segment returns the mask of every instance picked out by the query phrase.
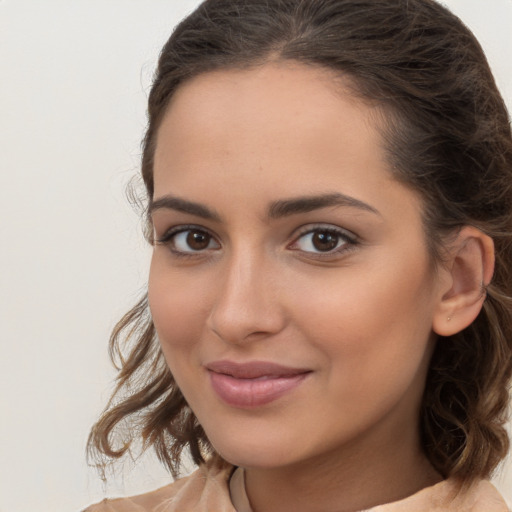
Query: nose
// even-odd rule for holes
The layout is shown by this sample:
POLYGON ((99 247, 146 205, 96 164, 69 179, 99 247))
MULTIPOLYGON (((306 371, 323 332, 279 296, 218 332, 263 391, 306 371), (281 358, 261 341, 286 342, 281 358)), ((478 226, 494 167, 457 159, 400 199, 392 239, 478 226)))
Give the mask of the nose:
POLYGON ((273 263, 246 253, 245 254, 233 255, 216 278, 216 284, 217 288, 208 320, 207 325, 218 337, 229 343, 240 344, 274 335, 281 331, 286 326, 286 317, 280 297, 278 270, 273 263))

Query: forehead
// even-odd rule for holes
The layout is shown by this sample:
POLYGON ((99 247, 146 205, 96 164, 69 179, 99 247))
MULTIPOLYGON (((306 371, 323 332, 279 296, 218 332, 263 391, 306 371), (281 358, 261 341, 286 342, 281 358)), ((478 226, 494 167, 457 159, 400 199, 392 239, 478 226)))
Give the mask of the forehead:
POLYGON ((250 105, 265 106, 272 101, 282 109, 293 103, 300 105, 302 111, 306 108, 317 109, 325 108, 333 99, 353 96, 354 104, 359 104, 354 93, 357 89, 353 78, 328 68, 313 64, 305 64, 291 60, 279 60, 242 68, 226 68, 200 74, 182 83, 175 92, 167 109, 176 110, 177 102, 187 109, 202 108, 206 105, 242 110, 241 114, 250 112, 250 105), (281 102, 284 97, 286 103, 281 102))
POLYGON ((415 193, 397 181, 391 171, 379 126, 383 119, 380 109, 360 99, 350 91, 352 84, 326 69, 289 62, 277 62, 245 70, 224 70, 202 74, 179 87, 171 102, 158 132, 154 164, 155 199, 168 193, 206 204, 222 201, 217 206, 230 209, 235 214, 240 211, 263 211, 269 203, 285 198, 316 194, 339 193, 353 197, 373 206, 380 211, 390 210, 393 216, 396 203, 409 203, 415 212, 420 212, 421 203, 415 193))
POLYGON ((155 173, 171 161, 175 169, 179 163, 190 160, 212 162, 212 158, 223 157, 224 161, 256 151, 254 163, 265 164, 265 156, 272 155, 274 159, 280 154, 283 160, 295 154, 297 144, 306 153, 319 159, 322 155, 327 156, 340 146, 346 150, 346 157, 357 154, 360 158, 367 154, 368 144, 377 149, 382 142, 376 123, 379 117, 377 108, 364 103, 349 92, 350 84, 347 79, 322 68, 289 62, 277 62, 245 70, 224 70, 201 74, 183 85, 175 92, 158 133, 155 157, 155 173))

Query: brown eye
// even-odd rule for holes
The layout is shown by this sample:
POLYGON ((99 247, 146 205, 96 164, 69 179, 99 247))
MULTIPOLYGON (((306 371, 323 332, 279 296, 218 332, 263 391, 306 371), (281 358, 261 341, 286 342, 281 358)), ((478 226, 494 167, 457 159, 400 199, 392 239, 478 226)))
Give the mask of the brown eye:
POLYGON ((319 231, 312 234, 311 243, 315 249, 321 252, 325 252, 330 251, 336 248, 339 242, 339 238, 340 238, 338 234, 330 231, 319 231))
POLYGON ((291 249, 298 250, 304 253, 316 254, 318 255, 323 254, 327 255, 331 253, 334 255, 352 247, 357 244, 357 238, 353 234, 335 226, 331 227, 321 227, 313 228, 299 236, 290 247, 291 249))
POLYGON ((196 251, 200 251, 208 248, 211 238, 211 236, 207 233, 199 231, 189 231, 186 238, 186 243, 192 250, 196 251))
POLYGON ((161 240, 161 243, 167 244, 176 253, 195 253, 220 248, 220 246, 213 236, 206 231, 201 229, 189 228, 172 233, 172 232, 161 240))

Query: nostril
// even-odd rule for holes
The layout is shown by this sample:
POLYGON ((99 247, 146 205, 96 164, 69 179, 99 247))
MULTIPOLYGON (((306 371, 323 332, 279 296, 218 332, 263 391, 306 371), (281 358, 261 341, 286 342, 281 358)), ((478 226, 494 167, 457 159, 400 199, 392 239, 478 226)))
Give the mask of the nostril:
POLYGON ((277 290, 275 278, 270 281, 265 276, 275 276, 275 269, 268 267, 273 263, 267 260, 254 249, 242 251, 233 249, 229 255, 224 261, 225 265, 215 277, 216 292, 207 322, 207 327, 218 337, 226 342, 238 344, 261 339, 272 335, 280 331, 285 323, 280 295, 277 290))
POLYGON ((207 327, 219 338, 228 343, 239 344, 257 341, 275 334, 283 329, 285 324, 284 316, 280 312, 280 308, 272 307, 270 312, 265 305, 258 307, 245 304, 243 308, 227 307, 225 303, 224 305, 218 305, 212 311, 207 322, 207 327))

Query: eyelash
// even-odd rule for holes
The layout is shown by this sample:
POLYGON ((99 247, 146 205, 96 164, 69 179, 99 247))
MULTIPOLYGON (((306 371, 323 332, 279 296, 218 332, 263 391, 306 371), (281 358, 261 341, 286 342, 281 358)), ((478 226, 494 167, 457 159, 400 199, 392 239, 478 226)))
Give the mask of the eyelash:
POLYGON ((199 256, 204 256, 204 251, 196 251, 192 250, 188 251, 184 251, 178 250, 174 247, 175 237, 181 233, 192 232, 201 233, 211 238, 211 240, 216 240, 215 236, 206 229, 196 225, 181 225, 172 228, 165 232, 160 238, 156 239, 156 244, 167 246, 173 255, 182 258, 193 258, 199 256))
POLYGON ((302 227, 292 243, 288 245, 288 248, 301 251, 299 249, 293 249, 293 246, 306 235, 318 233, 326 233, 335 235, 338 239, 338 244, 341 239, 342 244, 340 246, 328 251, 323 252, 303 251, 302 252, 307 254, 317 259, 326 259, 341 255, 343 253, 353 250, 359 243, 358 237, 354 234, 337 226, 322 224, 316 225, 309 225, 302 227))
MULTIPOLYGON (((358 237, 352 233, 336 226, 323 224, 309 225, 300 228, 299 232, 291 243, 287 245, 287 248, 295 251, 300 251, 316 259, 328 259, 354 249, 359 243, 358 237), (293 247, 306 235, 313 234, 319 232, 327 233, 334 235, 343 242, 341 246, 325 252, 302 251, 293 247)), ((172 228, 167 231, 159 238, 155 240, 156 244, 167 246, 173 255, 182 258, 204 257, 208 249, 194 251, 193 249, 186 251, 178 250, 174 247, 175 237, 180 234, 190 232, 201 233, 208 236, 220 246, 215 236, 208 230, 200 226, 194 225, 181 225, 172 228)))

